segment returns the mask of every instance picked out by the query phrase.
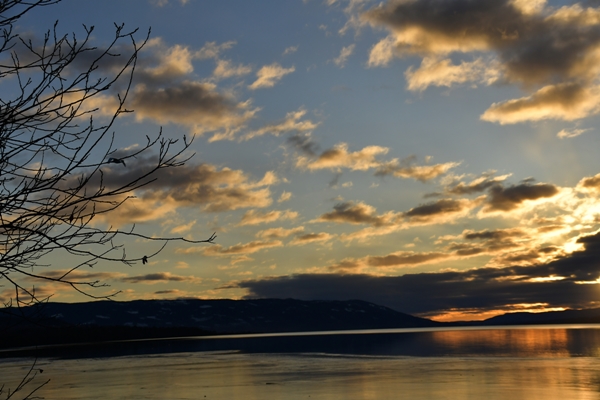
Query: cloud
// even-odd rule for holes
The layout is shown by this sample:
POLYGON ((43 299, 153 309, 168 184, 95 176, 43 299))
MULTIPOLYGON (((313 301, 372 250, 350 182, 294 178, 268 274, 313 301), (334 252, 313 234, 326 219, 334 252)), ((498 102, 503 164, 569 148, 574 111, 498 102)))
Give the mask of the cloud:
POLYGON ((232 77, 243 76, 248 74, 252 72, 252 68, 241 64, 236 66, 232 65, 231 61, 230 60, 217 60, 217 66, 213 72, 213 76, 217 79, 224 79, 232 77))
POLYGON ((451 59, 440 59, 433 57, 425 57, 422 61, 421 66, 417 69, 410 67, 406 70, 405 75, 407 82, 407 89, 413 91, 424 91, 429 85, 451 87, 457 84, 462 84, 468 82, 480 82, 489 85, 497 81, 500 76, 500 72, 486 63, 480 57, 471 62, 462 61, 459 65, 453 65, 451 59))
POLYGON ((272 222, 284 220, 292 220, 298 218, 298 213, 290 210, 278 211, 262 212, 254 210, 249 210, 243 215, 241 220, 238 226, 255 225, 272 222))
POLYGON ((587 191, 600 192, 600 173, 592 177, 586 177, 580 180, 577 185, 577 188, 587 191))
POLYGON ((176 234, 180 234, 185 232, 189 232, 194 225, 195 225, 197 221, 196 220, 192 220, 186 224, 179 225, 171 229, 170 232, 176 234))
POLYGON ((396 52, 395 48, 396 42, 395 38, 393 36, 389 36, 375 44, 372 48, 369 55, 368 66, 371 67, 387 66, 393 59, 396 52))
POLYGON ((480 4, 465 0, 453 0, 442 3, 432 0, 393 2, 369 10, 362 16, 372 25, 385 27, 392 33, 386 40, 393 41, 395 51, 399 54, 442 55, 453 53, 467 53, 479 51, 493 51, 498 55, 509 78, 526 82, 537 82, 555 77, 580 77, 582 68, 598 57, 594 53, 600 40, 597 30, 600 20, 589 16, 598 13, 596 9, 585 10, 577 6, 554 9, 523 7, 523 3, 509 0, 497 0, 480 4))
POLYGON ((220 44, 215 43, 217 42, 206 42, 204 46, 194 54, 196 58, 201 60, 204 59, 217 59, 223 51, 231 48, 237 43, 234 41, 230 41, 220 44))
POLYGON ((563 120, 569 121, 583 118, 598 113, 600 109, 600 86, 586 87, 578 83, 563 83, 565 84, 550 85, 546 86, 529 96, 504 102, 492 104, 481 116, 482 120, 503 124, 511 124, 528 121, 536 121, 548 119, 563 120))
POLYGON ((301 156, 297 160, 297 166, 311 170, 348 168, 352 170, 366 170, 380 166, 382 164, 376 160, 377 155, 387 154, 390 149, 379 146, 368 146, 356 152, 349 152, 347 143, 340 143, 333 148, 326 150, 318 156, 316 160, 301 156))
POLYGON ((289 237, 289 236, 298 234, 304 231, 303 225, 298 227, 289 229, 281 228, 272 228, 260 231, 256 233, 256 237, 264 239, 279 239, 289 237))
POLYGON ((333 60, 336 65, 341 68, 343 68, 344 67, 347 60, 354 51, 355 47, 354 43, 350 45, 342 48, 338 57, 337 57, 333 60))
MULTIPOLYGON (((62 269, 57 270, 45 271, 39 275, 45 277, 52 279, 59 279, 64 277, 65 279, 70 281, 85 282, 116 280, 120 279, 126 276, 125 274, 116 272, 90 272, 79 269, 72 270, 62 269)), ((30 278, 27 280, 37 280, 34 278, 30 278)))
POLYGON ((524 232, 522 230, 513 228, 514 229, 505 229, 483 230, 481 231, 465 230, 462 234, 463 237, 468 240, 498 240, 510 238, 523 236, 524 232))
POLYGON ((287 55, 292 54, 296 52, 297 52, 299 46, 290 46, 284 50, 283 55, 287 55))
POLYGON ((290 200, 292 196, 292 193, 290 192, 285 191, 283 192, 282 192, 278 200, 276 201, 279 203, 285 202, 290 200))
POLYGON ((436 201, 425 204, 412 208, 408 211, 403 213, 403 216, 412 223, 422 224, 425 223, 437 223, 446 222, 450 219, 454 219, 460 216, 466 216, 468 213, 477 203, 466 199, 461 199, 457 200, 453 199, 441 199, 436 201))
POLYGON ((309 156, 315 156, 319 150, 318 144, 312 140, 310 133, 298 133, 291 136, 287 139, 287 142, 294 146, 296 149, 309 156))
POLYGON ((195 132, 200 133, 221 130, 220 135, 215 135, 213 140, 228 139, 256 115, 258 109, 252 108, 249 102, 237 102, 233 97, 217 92, 215 84, 190 81, 185 81, 174 85, 158 89, 142 85, 136 86, 130 97, 131 106, 135 109, 135 116, 138 121, 149 119, 162 124, 171 123, 188 127, 195 132))
POLYGON ((339 236, 342 241, 350 241, 355 240, 364 241, 372 239, 377 236, 387 235, 402 230, 418 226, 437 224, 450 223, 460 218, 468 217, 470 212, 482 203, 483 197, 472 200, 464 199, 442 199, 412 208, 405 212, 397 212, 391 211, 378 215, 374 207, 364 203, 343 202, 335 205, 333 211, 323 214, 313 222, 326 222, 347 223, 356 225, 365 224, 370 226, 351 233, 344 233, 339 236))
POLYGON ((403 178, 412 178, 424 182, 434 179, 446 173, 451 169, 461 164, 458 162, 450 162, 432 165, 414 165, 416 158, 414 155, 401 160, 393 159, 392 161, 386 162, 377 167, 377 171, 375 172, 375 176, 385 176, 390 175, 403 178))
POLYGON ((574 128, 572 129, 563 129, 557 133, 557 137, 561 139, 567 138, 571 138, 576 137, 586 132, 593 130, 593 128, 580 129, 574 128))
POLYGON ((513 210, 517 208, 525 202, 541 199, 547 199, 555 196, 559 193, 559 189, 555 186, 551 184, 539 184, 521 183, 523 184, 505 187, 497 185, 490 188, 488 197, 485 202, 483 212, 491 212, 496 211, 505 212, 513 210))
MULTIPOLYGON (((233 93, 220 90, 213 81, 233 76, 240 76, 250 72, 249 67, 241 65, 235 67, 228 61, 218 59, 221 52, 232 47, 236 42, 228 42, 220 44, 213 42, 206 43, 200 50, 194 50, 187 46, 179 45, 167 46, 161 38, 154 38, 149 40, 137 63, 133 85, 128 94, 126 107, 135 111, 132 115, 139 121, 149 120, 162 125, 173 124, 185 127, 197 134, 214 132, 213 140, 231 139, 234 134, 246 126, 249 121, 254 118, 259 109, 252 107, 250 100, 240 101, 233 93), (194 60, 217 58, 217 65, 211 83, 208 79, 198 80, 194 73, 194 60)), ((94 96, 85 102, 86 107, 99 110, 100 114, 111 116, 118 104, 116 93, 108 95, 94 96)), ((114 73, 117 65, 112 61, 101 67, 114 73)), ((117 84, 110 89, 115 92, 123 88, 117 84)))
POLYGON ((363 274, 333 273, 323 274, 302 274, 242 281, 231 285, 249 290, 246 298, 284 298, 336 300, 359 298, 412 314, 423 315, 450 314, 461 310, 474 309, 481 313, 493 310, 509 309, 518 304, 548 303, 548 307, 581 308, 592 307, 597 304, 597 286, 593 284, 583 285, 582 282, 595 282, 600 276, 597 267, 597 260, 600 255, 600 235, 594 234, 577 240, 584 246, 582 250, 549 262, 531 266, 511 266, 503 268, 482 268, 463 271, 446 271, 430 273, 407 274, 400 276, 386 276, 363 274))
MULTIPOLYGON (((150 0, 152 4, 153 4, 158 7, 163 7, 169 4, 170 2, 170 0, 150 0)), ((179 3, 181 3, 181 5, 185 5, 190 1, 188 0, 179 0, 179 3)))
MULTIPOLYGON (((135 216, 133 206, 144 215, 159 215, 179 207, 192 207, 207 212, 220 212, 246 208, 260 208, 269 206, 273 202, 269 187, 277 183, 278 179, 274 173, 269 171, 259 180, 254 180, 243 171, 217 167, 209 164, 194 164, 190 162, 181 166, 170 168, 162 168, 154 172, 152 176, 153 180, 147 179, 145 185, 135 191, 137 198, 127 202, 115 211, 131 222, 135 216)), ((147 175, 155 168, 157 161, 156 156, 138 155, 137 158, 127 159, 127 168, 102 168, 102 183, 109 191, 147 175)), ((95 174, 88 185, 92 189, 100 186, 100 174, 95 174)), ((116 213, 109 213, 110 218, 116 218, 116 213)), ((65 182, 67 188, 70 182, 65 182)))
POLYGON ((327 267, 327 270, 333 272, 356 273, 368 268, 375 268, 379 270, 384 269, 394 269, 410 267, 414 267, 425 264, 434 263, 450 258, 449 254, 438 252, 426 252, 422 253, 409 251, 400 251, 384 256, 368 256, 358 259, 348 258, 343 260, 339 263, 327 267))
POLYGON ((257 80, 247 87, 252 90, 262 88, 267 88, 272 87, 278 82, 286 75, 295 71, 295 67, 285 68, 277 63, 273 63, 273 64, 262 67, 256 74, 257 80))
POLYGON ((453 182, 445 187, 445 192, 449 194, 460 195, 468 195, 482 192, 493 186, 497 185, 512 175, 508 174, 500 176, 493 176, 493 172, 491 173, 486 173, 466 184, 463 182, 453 182))
POLYGON ((289 242, 289 244, 295 246, 299 245, 303 245, 311 243, 322 243, 331 240, 335 236, 325 232, 319 233, 312 233, 300 235, 296 236, 293 240, 289 242))
POLYGON ((224 247, 218 244, 210 247, 195 247, 180 251, 180 253, 190 253, 201 252, 205 255, 210 256, 234 256, 251 254, 266 249, 283 246, 282 242, 278 240, 271 240, 267 241, 254 241, 243 244, 240 243, 236 245, 228 247, 224 247))
POLYGON ((430 85, 450 86, 471 81, 486 84, 501 81, 518 84, 526 90, 545 85, 529 96, 494 104, 481 116, 483 120, 502 123, 512 123, 548 119, 575 120, 597 113, 600 100, 595 82, 600 73, 600 9, 591 7, 585 8, 578 4, 555 7, 547 5, 545 1, 497 0, 480 3, 467 0, 452 0, 441 2, 435 0, 391 1, 368 10, 361 15, 362 20, 377 28, 384 27, 389 33, 371 48, 368 63, 369 67, 386 66, 395 58, 409 55, 423 57, 420 69, 409 68, 406 73, 409 90, 423 90, 430 85), (468 54, 477 56, 473 61, 462 60, 452 64, 448 55, 455 59, 468 54))
POLYGON ((424 182, 435 178, 446 173, 451 169, 459 165, 461 163, 452 162, 430 165, 415 165, 417 158, 413 155, 401 160, 395 158, 388 161, 380 160, 379 157, 388 153, 390 148, 378 146, 367 146, 360 150, 353 152, 349 151, 347 143, 339 143, 332 148, 328 149, 317 155, 317 147, 309 137, 295 137, 289 140, 302 150, 304 154, 297 157, 296 162, 297 167, 313 171, 324 169, 339 171, 344 168, 355 170, 364 171, 375 168, 375 176, 393 176, 401 178, 413 178, 424 182))
POLYGON ((357 224, 367 224, 375 226, 382 226, 391 224, 396 215, 392 213, 387 213, 383 215, 376 215, 376 211, 374 207, 364 203, 343 202, 335 205, 333 211, 323 214, 316 220, 320 222, 331 222, 357 224))
POLYGON ((306 110, 302 109, 287 113, 285 119, 279 123, 266 125, 259 129, 247 133, 242 136, 242 140, 248 140, 269 133, 275 136, 278 136, 283 133, 290 132, 310 132, 319 126, 319 124, 307 119, 303 119, 306 114, 306 110))
POLYGON ((121 281, 127 283, 139 283, 152 284, 168 282, 187 282, 198 283, 202 281, 201 279, 196 277, 190 276, 185 276, 175 275, 168 272, 160 272, 158 273, 151 273, 143 275, 128 277, 121 278, 121 281))

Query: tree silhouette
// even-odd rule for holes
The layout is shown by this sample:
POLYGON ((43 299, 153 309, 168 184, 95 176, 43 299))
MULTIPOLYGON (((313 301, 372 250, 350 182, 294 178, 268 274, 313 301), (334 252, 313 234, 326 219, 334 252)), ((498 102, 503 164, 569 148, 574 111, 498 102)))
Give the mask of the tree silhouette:
MULTIPOLYGON (((98 217, 116 210, 132 197, 135 191, 152 182, 158 170, 182 166, 190 157, 182 157, 192 143, 184 137, 180 141, 165 138, 161 130, 152 138, 146 135, 145 144, 129 151, 118 150, 114 146, 116 135, 112 130, 115 120, 122 114, 132 112, 125 107, 139 53, 147 42, 150 31, 139 40, 139 30, 126 31, 124 25, 115 25, 115 33, 110 43, 102 47, 91 45, 93 28, 83 25, 84 33, 79 39, 75 34, 59 34, 57 22, 42 38, 35 39, 16 31, 16 23, 30 11, 55 4, 62 0, 0 0, 0 290, 14 289, 9 298, 4 298, 5 309, 17 309, 45 301, 49 296, 36 294, 34 281, 65 285, 92 298, 111 297, 93 289, 107 285, 99 281, 86 279, 79 269, 94 267, 99 261, 116 262, 128 265, 147 260, 161 251, 168 242, 174 240, 195 243, 213 243, 215 235, 203 240, 190 240, 180 237, 153 237, 137 233, 134 229, 122 230, 97 221, 98 217), (123 244, 129 237, 157 242, 148 253, 129 257, 123 244), (134 170, 142 172, 125 175, 127 179, 106 181, 106 172, 114 168, 129 168, 143 154, 146 168, 134 170), (58 270, 45 261, 50 252, 70 255, 61 262, 72 262, 58 270), (114 110, 107 115, 105 104, 114 110)), ((11 398, 36 376, 33 367, 15 391, 0 390, 0 394, 11 398)), ((29 399, 35 390, 24 397, 29 399)))

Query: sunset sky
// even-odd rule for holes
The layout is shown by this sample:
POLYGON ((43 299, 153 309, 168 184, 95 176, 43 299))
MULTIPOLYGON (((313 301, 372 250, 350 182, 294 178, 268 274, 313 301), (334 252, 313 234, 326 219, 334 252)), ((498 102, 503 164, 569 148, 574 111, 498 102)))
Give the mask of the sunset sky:
MULTIPOLYGON (((165 171, 116 212, 97 222, 127 228, 135 222, 138 233, 203 239, 217 232, 216 245, 172 242, 146 265, 99 264, 93 269, 79 269, 78 279, 99 279, 111 286, 95 294, 120 290, 117 300, 145 299, 273 297, 305 299, 366 300, 408 313, 438 320, 480 319, 510 311, 537 311, 600 307, 600 129, 600 1, 575 2, 534 0, 417 0, 393 1, 349 0, 225 0, 129 0, 125 1, 69 0, 34 12, 19 23, 19 30, 38 38, 59 19, 58 30, 83 35, 82 24, 95 26, 93 42, 100 47, 110 41, 116 22, 137 31, 140 42, 151 27, 150 39, 141 52, 127 106, 136 112, 120 117, 114 126, 119 154, 125 155, 162 130, 167 138, 197 135, 190 149, 197 154, 183 167, 165 171)), ((103 168, 109 183, 143 170, 146 160, 140 156, 124 165, 110 164, 103 168)), ((39 292, 54 293, 53 301, 86 301, 67 287, 37 283, 39 292)), ((126 243, 129 256, 152 254, 157 244, 133 239, 126 243)), ((94 99, 98 119, 109 114, 117 89, 94 99)), ((54 271, 72 267, 70 258, 48 257, 54 271)))

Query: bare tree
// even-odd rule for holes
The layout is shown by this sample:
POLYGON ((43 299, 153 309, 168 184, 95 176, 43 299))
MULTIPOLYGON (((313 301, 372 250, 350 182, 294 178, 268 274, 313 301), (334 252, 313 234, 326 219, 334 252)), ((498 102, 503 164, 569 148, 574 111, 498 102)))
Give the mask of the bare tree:
POLYGON ((135 191, 152 182, 158 170, 182 166, 190 157, 182 157, 191 144, 184 136, 181 141, 165 138, 160 130, 155 138, 145 137, 143 145, 129 152, 118 151, 114 146, 115 133, 111 131, 116 118, 131 111, 125 107, 139 53, 149 38, 146 34, 139 42, 137 30, 126 31, 123 25, 115 25, 115 34, 111 42, 101 48, 91 44, 92 27, 84 27, 84 37, 58 34, 57 24, 39 40, 29 39, 14 31, 14 24, 30 10, 54 4, 61 0, 0 0, 0 104, 0 284, 14 288, 14 296, 5 302, 5 306, 31 305, 45 299, 36 293, 32 281, 48 281, 69 286, 75 290, 93 298, 107 297, 92 289, 104 285, 100 282, 81 279, 80 268, 93 266, 100 261, 118 262, 130 265, 156 255, 171 240, 195 243, 212 243, 216 236, 194 241, 179 237, 151 237, 129 230, 116 229, 97 222, 94 218, 115 210, 134 195, 135 191), (106 172, 116 168, 130 168, 141 154, 147 161, 151 153, 152 164, 125 181, 106 181, 106 172), (147 255, 129 256, 122 245, 132 236, 158 242, 147 255), (71 265, 57 273, 44 259, 51 252, 63 252, 70 255, 71 265), (104 109, 90 108, 88 104, 98 104, 98 99, 113 106, 115 110, 107 117, 104 109))
MULTIPOLYGON (((127 31, 123 25, 116 25, 113 40, 102 48, 91 44, 92 27, 83 26, 83 36, 59 34, 57 22, 42 38, 35 39, 15 31, 16 23, 30 11, 55 4, 62 0, 0 0, 0 289, 12 288, 14 294, 4 300, 4 306, 13 309, 42 302, 48 298, 36 293, 34 282, 49 282, 65 285, 92 298, 106 298, 111 296, 93 289, 106 285, 100 281, 84 279, 79 269, 93 267, 99 262, 117 262, 130 265, 158 254, 168 242, 174 240, 195 243, 213 243, 215 234, 204 240, 190 240, 180 237, 152 237, 137 233, 134 229, 122 230, 96 221, 98 217, 116 210, 132 197, 137 190, 151 183, 160 169, 181 167, 190 157, 182 157, 191 144, 185 137, 180 141, 165 138, 161 130, 152 138, 145 136, 143 145, 128 152, 116 150, 113 126, 119 115, 132 112, 125 107, 139 53, 147 41, 150 32, 139 39, 138 30, 127 31), (145 168, 135 170, 140 173, 125 180, 106 180, 107 172, 115 168, 130 168, 140 157, 145 160, 145 168), (156 242, 147 253, 129 257, 122 244, 129 238, 140 238, 156 242), (61 252, 72 256, 63 260, 72 264, 58 270, 48 263, 46 256, 51 252, 61 252), (106 110, 92 106, 101 100, 114 108, 107 117, 106 110)), ((34 364, 21 383, 11 391, 0 387, 0 394, 12 398, 19 390, 29 399, 41 385, 28 393, 25 386, 39 373, 34 364)))

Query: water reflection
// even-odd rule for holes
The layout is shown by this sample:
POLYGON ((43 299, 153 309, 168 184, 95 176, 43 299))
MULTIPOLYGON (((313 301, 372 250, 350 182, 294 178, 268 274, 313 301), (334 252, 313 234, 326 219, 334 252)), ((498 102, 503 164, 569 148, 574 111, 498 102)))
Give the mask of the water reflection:
MULTIPOLYGON (((458 353, 483 354, 493 353, 498 356, 514 356, 521 357, 525 356, 548 357, 570 357, 572 350, 568 339, 577 332, 565 329, 508 329, 502 330, 449 331, 431 332, 431 340, 439 346, 458 353)), ((599 335, 593 334, 590 338, 595 338, 599 335)))
POLYGON ((121 342, 99 344, 41 348, 31 351, 6 353, 0 352, 0 356, 26 356, 74 358, 101 357, 190 352, 225 351, 238 351, 248 353, 318 353, 360 355, 436 357, 443 356, 545 357, 553 357, 600 356, 600 327, 583 329, 574 326, 570 327, 561 326, 552 328, 529 327, 525 328, 448 330, 430 329, 425 331, 405 330, 377 330, 319 333, 310 333, 275 335, 251 335, 224 337, 203 337, 121 342))
MULTIPOLYGON (((326 400, 392 399, 396 398, 417 399, 488 399, 535 400, 600 399, 600 359, 593 357, 550 357, 544 358, 492 357, 390 357, 306 354, 181 353, 147 356, 68 360, 45 360, 43 366, 52 382, 39 393, 47 399, 129 399, 241 399, 248 400, 281 399, 292 400, 314 398, 326 400)), ((0 363, 0 375, 7 379, 11 376, 9 369, 17 364, 0 363)))

